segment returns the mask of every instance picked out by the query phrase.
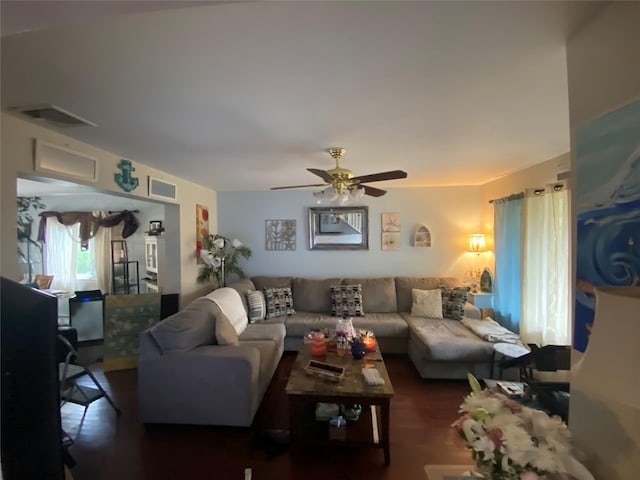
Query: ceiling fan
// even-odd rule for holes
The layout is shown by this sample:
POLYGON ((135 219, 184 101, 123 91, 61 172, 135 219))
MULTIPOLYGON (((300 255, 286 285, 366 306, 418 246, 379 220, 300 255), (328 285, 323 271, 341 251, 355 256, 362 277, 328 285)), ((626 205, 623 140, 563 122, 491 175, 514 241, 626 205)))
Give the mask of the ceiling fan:
POLYGON ((339 161, 346 151, 343 147, 335 147, 328 150, 329 154, 335 159, 336 167, 328 170, 323 170, 312 168, 307 168, 307 170, 323 179, 325 183, 277 187, 270 188, 273 190, 287 189, 309 187, 321 187, 325 186, 330 188, 313 194, 320 198, 330 195, 335 195, 342 196, 348 194, 357 199, 361 198, 365 194, 375 197, 379 197, 386 194, 386 190, 373 187, 363 184, 365 183, 398 179, 402 179, 407 177, 407 173, 401 170, 396 170, 359 176, 355 176, 351 170, 340 167, 339 161))

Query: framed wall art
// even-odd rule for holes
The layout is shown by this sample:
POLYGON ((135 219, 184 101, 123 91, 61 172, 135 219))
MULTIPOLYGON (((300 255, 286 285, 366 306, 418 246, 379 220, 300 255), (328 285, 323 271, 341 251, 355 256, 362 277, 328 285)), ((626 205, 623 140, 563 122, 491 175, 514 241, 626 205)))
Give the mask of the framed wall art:
POLYGON ((381 247, 382 250, 400 250, 400 234, 395 232, 382 232, 381 247))
POLYGON ((400 213, 383 213, 382 216, 381 227, 383 232, 400 232, 401 228, 400 227, 400 213))
POLYGON ((202 205, 196 204, 196 255, 197 263, 199 264, 204 263, 200 255, 200 251, 203 247, 203 240, 209 233, 209 212, 208 207, 202 205))
POLYGON ((272 219, 268 220, 265 220, 265 250, 270 251, 292 251, 296 250, 296 220, 290 219, 272 219))

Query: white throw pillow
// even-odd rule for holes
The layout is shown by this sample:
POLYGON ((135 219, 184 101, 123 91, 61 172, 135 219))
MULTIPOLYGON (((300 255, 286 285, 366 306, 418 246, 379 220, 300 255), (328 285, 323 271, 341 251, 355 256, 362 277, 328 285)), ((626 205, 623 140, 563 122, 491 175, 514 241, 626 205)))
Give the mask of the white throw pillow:
POLYGON ((246 294, 249 312, 249 322, 252 323, 261 321, 265 319, 266 313, 266 303, 263 291, 249 290, 246 294))
POLYGON ((413 316, 432 318, 443 318, 442 305, 442 293, 441 289, 428 290, 412 289, 412 298, 413 300, 411 314, 413 316))
POLYGON ((246 328, 248 324, 248 318, 240 295, 235 289, 228 287, 224 287, 215 290, 206 296, 217 304, 222 312, 228 319, 238 335, 240 335, 246 328))

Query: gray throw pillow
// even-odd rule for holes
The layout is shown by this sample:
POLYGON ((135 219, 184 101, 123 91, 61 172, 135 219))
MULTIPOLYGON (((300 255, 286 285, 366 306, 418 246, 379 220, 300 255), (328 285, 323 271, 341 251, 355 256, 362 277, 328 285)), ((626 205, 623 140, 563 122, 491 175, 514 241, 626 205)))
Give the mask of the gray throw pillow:
POLYGON ((265 288, 264 292, 267 308, 266 319, 274 318, 291 315, 295 313, 293 306, 293 300, 292 293, 290 288, 265 288))
POLYGON ((332 316, 343 317, 351 317, 356 316, 360 317, 364 316, 362 294, 362 284, 357 284, 355 285, 335 285, 331 287, 331 312, 332 316))
POLYGON ((467 287, 450 288, 442 287, 442 303, 443 317, 455 320, 461 320, 464 316, 465 305, 467 301, 469 293, 469 288, 467 287))

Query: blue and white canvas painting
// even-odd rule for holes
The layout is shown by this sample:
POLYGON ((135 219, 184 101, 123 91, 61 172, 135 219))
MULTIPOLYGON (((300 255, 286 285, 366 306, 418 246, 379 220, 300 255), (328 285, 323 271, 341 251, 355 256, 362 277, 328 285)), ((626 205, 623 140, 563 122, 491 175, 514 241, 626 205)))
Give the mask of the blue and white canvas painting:
POLYGON ((587 349, 589 331, 594 319, 595 298, 593 294, 593 287, 608 285, 617 286, 640 285, 640 100, 612 112, 576 129, 576 189, 574 210, 577 215, 577 227, 576 302, 573 347, 583 352, 587 349))

